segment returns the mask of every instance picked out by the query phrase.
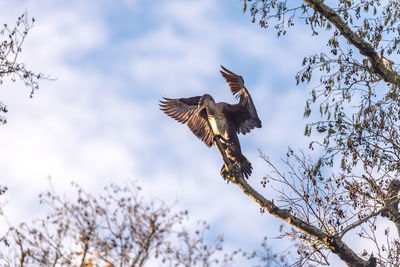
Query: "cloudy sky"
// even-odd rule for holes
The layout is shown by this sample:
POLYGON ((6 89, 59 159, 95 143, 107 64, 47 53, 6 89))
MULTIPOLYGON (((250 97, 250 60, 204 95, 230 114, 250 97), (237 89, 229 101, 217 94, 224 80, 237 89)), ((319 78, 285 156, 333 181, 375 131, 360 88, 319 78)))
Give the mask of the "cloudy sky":
MULTIPOLYGON (((249 182, 260 189, 260 180, 268 170, 258 155, 258 149, 269 155, 274 162, 278 162, 289 146, 296 148, 306 148, 307 140, 302 136, 305 122, 302 118, 307 91, 305 86, 296 88, 294 77, 303 56, 313 52, 320 44, 313 40, 307 30, 299 26, 285 37, 277 39, 273 31, 260 29, 247 14, 241 14, 241 1, 219 0, 140 0, 100 1, 6 0, 0 2, 0 22, 12 24, 25 10, 37 20, 27 38, 21 58, 33 71, 46 73, 54 77, 56 81, 43 81, 33 99, 29 99, 29 91, 20 83, 4 83, 0 89, 0 99, 8 105, 8 124, 0 127, 0 165, 1 183, 8 186, 4 211, 12 224, 33 219, 43 212, 38 202, 38 194, 49 188, 47 178, 51 175, 53 184, 59 192, 68 194, 69 183, 74 180, 90 192, 94 193, 111 182, 120 183, 127 179, 136 180, 151 196, 169 203, 179 200, 176 208, 189 210, 192 222, 203 218, 212 225, 213 233, 223 234, 228 247, 252 248, 260 244, 264 236, 276 237, 281 222, 268 215, 260 215, 258 207, 235 186, 224 182, 219 175, 222 162, 215 148, 208 149, 186 127, 167 117, 158 109, 158 100, 163 96, 174 98, 194 96, 210 92, 217 101, 236 102, 218 71, 221 64, 244 77, 246 84, 254 100, 264 127, 240 137, 243 152, 253 164, 254 170, 249 182)), ((285 248, 288 243, 273 240, 278 248, 285 248)), ((264 190, 266 197, 273 194, 264 190)))

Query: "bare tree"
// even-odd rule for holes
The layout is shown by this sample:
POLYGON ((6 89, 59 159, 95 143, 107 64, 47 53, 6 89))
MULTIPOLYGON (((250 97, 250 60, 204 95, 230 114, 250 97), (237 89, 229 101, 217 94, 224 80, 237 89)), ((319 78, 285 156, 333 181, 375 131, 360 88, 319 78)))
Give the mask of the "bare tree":
POLYGON ((143 197, 140 187, 133 183, 129 183, 123 187, 113 184, 105 188, 97 197, 87 193, 75 183, 74 185, 77 195, 75 200, 68 200, 55 193, 53 189, 40 196, 40 201, 51 209, 46 218, 36 220, 31 224, 23 223, 17 227, 10 227, 8 232, 2 240, 0 251, 0 266, 7 266, 136 266, 144 266, 149 261, 157 262, 163 266, 229 266, 234 260, 234 255, 225 253, 222 246, 223 240, 219 235, 214 242, 205 241, 205 234, 209 227, 205 222, 199 222, 197 229, 192 231, 182 226, 187 222, 187 211, 175 212, 161 201, 149 200, 143 197))
POLYGON ((400 107, 399 94, 400 76, 397 62, 400 52, 400 3, 396 1, 341 0, 337 1, 308 0, 302 1, 272 0, 243 0, 245 12, 249 10, 254 22, 258 22, 261 27, 267 28, 272 25, 277 32, 278 37, 289 33, 289 28, 302 23, 318 41, 321 32, 332 34, 327 43, 327 50, 303 58, 303 68, 296 75, 297 83, 319 83, 311 91, 311 97, 306 103, 304 116, 309 117, 313 109, 319 110, 320 118, 306 125, 305 134, 310 137, 313 130, 318 133, 310 143, 310 150, 318 149, 319 156, 311 157, 302 152, 296 153, 290 149, 283 160, 286 168, 279 168, 265 155, 261 153, 270 171, 260 182, 269 190, 276 190, 278 198, 274 200, 266 198, 237 173, 232 180, 265 211, 285 221, 290 227, 283 235, 297 239, 299 258, 298 265, 330 265, 329 253, 334 253, 349 266, 400 266, 400 221, 399 200, 400 182, 398 178, 400 169, 400 153, 399 134, 400 107), (348 241, 356 237, 365 245, 365 249, 356 251, 348 241))
MULTIPOLYGON (((18 17, 15 25, 10 27, 8 24, 3 24, 0 28, 0 86, 6 79, 10 79, 13 82, 19 80, 23 82, 26 87, 30 88, 30 97, 33 97, 34 91, 39 88, 39 79, 48 79, 48 76, 41 73, 36 73, 28 69, 25 63, 19 61, 19 56, 22 51, 23 44, 30 30, 33 26, 34 18, 28 18, 27 11, 18 17)), ((5 124, 7 121, 3 114, 8 112, 6 105, 0 101, 0 124, 5 124)))
MULTIPOLYGON (((38 80, 42 79, 49 79, 49 77, 44 75, 41 73, 35 73, 26 68, 25 63, 19 62, 19 56, 22 51, 22 47, 25 39, 29 31, 33 26, 34 18, 28 19, 27 11, 18 17, 14 26, 10 27, 5 23, 0 28, 0 84, 1 86, 6 79, 10 79, 13 82, 19 80, 23 82, 25 86, 31 89, 30 97, 33 97, 34 91, 39 88, 38 80)), ((7 121, 3 114, 8 112, 7 106, 0 100, 0 124, 5 124, 7 121)), ((4 194, 7 189, 7 187, 0 185, 0 195, 4 194)), ((0 202, 0 216, 2 213, 2 207, 3 203, 0 202)))

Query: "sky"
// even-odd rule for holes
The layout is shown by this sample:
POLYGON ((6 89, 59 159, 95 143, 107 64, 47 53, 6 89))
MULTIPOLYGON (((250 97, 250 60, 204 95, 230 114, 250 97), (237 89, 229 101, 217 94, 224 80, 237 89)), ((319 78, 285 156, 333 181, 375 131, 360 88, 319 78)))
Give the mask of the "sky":
POLYGON ((137 181, 150 196, 170 204, 177 202, 175 208, 189 210, 190 221, 205 220, 212 226, 212 234, 223 234, 226 248, 256 248, 267 235, 278 252, 291 244, 288 240, 276 240, 282 222, 266 214, 260 214, 259 207, 240 191, 235 185, 228 184, 218 175, 223 162, 215 148, 208 148, 191 133, 189 129, 168 117, 159 110, 158 102, 163 96, 173 98, 197 96, 206 93, 213 95, 216 101, 236 102, 219 72, 220 64, 243 77, 256 105, 263 126, 240 138, 244 155, 252 162, 254 170, 248 182, 271 199, 275 193, 261 188, 262 177, 269 171, 259 156, 259 148, 279 165, 289 146, 296 149, 306 149, 309 140, 303 136, 305 122, 303 118, 304 105, 308 95, 307 86, 296 86, 294 76, 300 68, 303 56, 313 53, 321 44, 312 38, 310 32, 298 26, 286 36, 278 39, 274 30, 266 30, 251 22, 250 14, 243 14, 241 1, 218 0, 142 0, 98 1, 6 0, 0 2, 0 22, 12 24, 25 10, 37 21, 26 39, 20 59, 33 71, 49 74, 54 80, 41 82, 33 98, 29 99, 29 90, 20 83, 5 82, 0 88, 0 98, 8 107, 7 124, 0 127, 0 164, 1 184, 8 186, 4 211, 10 224, 33 220, 47 211, 39 205, 38 194, 49 189, 48 176, 59 193, 68 195, 71 191, 70 182, 74 181, 93 194, 111 182, 122 183, 127 180, 137 181))

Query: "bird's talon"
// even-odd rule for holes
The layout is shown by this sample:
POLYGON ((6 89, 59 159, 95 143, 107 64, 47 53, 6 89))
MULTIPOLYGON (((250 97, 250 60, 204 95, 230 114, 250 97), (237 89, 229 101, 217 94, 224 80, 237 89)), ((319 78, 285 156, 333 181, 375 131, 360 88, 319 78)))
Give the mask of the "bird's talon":
POLYGON ((230 105, 224 102, 216 103, 211 95, 207 94, 195 97, 173 99, 164 97, 160 102, 160 109, 168 116, 188 126, 193 133, 209 147, 215 144, 223 159, 224 163, 227 163, 226 172, 221 172, 221 176, 226 180, 240 182, 244 175, 246 179, 251 174, 252 168, 251 164, 242 154, 239 141, 237 135, 240 132, 244 134, 255 128, 261 128, 261 122, 257 114, 256 109, 247 90, 244 85, 244 81, 242 77, 221 66, 221 74, 228 84, 233 95, 239 98, 239 103, 234 105, 230 105), (235 161, 239 161, 241 165, 234 167, 229 167, 235 161), (240 109, 236 108, 240 105, 240 109), (211 141, 208 137, 212 137, 211 141))
POLYGON ((226 168, 222 169, 220 173, 223 178, 223 179, 227 181, 227 185, 230 182, 236 183, 236 179, 237 171, 235 167, 234 166, 234 170, 227 170, 226 168))
POLYGON ((228 175, 229 177, 229 173, 226 169, 222 169, 220 173, 221 176, 225 179, 227 179, 228 175))

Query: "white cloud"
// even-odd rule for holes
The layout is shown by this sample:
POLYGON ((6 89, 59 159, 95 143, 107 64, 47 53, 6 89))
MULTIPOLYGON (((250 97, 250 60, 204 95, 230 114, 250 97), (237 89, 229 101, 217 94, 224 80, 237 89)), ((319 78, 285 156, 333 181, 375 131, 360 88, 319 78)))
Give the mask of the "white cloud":
MULTIPOLYGON (((1 183, 8 185, 10 189, 5 196, 10 201, 4 211, 14 221, 36 216, 37 208, 26 203, 37 203, 37 194, 48 188, 46 177, 51 175, 56 186, 61 192, 67 191, 64 186, 74 179, 91 193, 114 180, 136 179, 156 197, 170 203, 180 199, 176 207, 189 210, 194 220, 201 218, 209 221, 217 232, 224 231, 230 247, 239 243, 260 244, 263 234, 274 236, 279 225, 270 215, 260 216, 258 207, 233 185, 226 185, 218 175, 222 162, 215 148, 207 149, 186 127, 168 118, 158 109, 157 102, 161 96, 173 97, 199 95, 207 91, 218 97, 232 98, 218 71, 221 61, 238 60, 235 71, 255 68, 242 62, 264 61, 274 68, 256 69, 253 80, 245 75, 246 84, 256 84, 251 89, 263 123, 263 129, 256 129, 248 135, 241 137, 244 153, 254 164, 254 173, 249 182, 257 187, 265 169, 257 154, 258 146, 285 151, 289 141, 295 143, 303 138, 295 134, 302 125, 302 95, 299 91, 271 92, 283 88, 273 88, 277 76, 292 75, 297 63, 292 62, 293 50, 302 45, 291 45, 291 40, 287 40, 287 52, 280 47, 281 43, 251 24, 244 26, 227 17, 215 1, 165 1, 150 11, 154 25, 140 34, 110 40, 114 25, 108 25, 104 2, 93 2, 72 1, 65 6, 63 1, 34 0, 17 3, 10 0, 5 8, 26 9, 37 18, 37 22, 28 38, 23 58, 35 69, 59 78, 53 82, 43 81, 41 88, 32 100, 28 99, 27 89, 17 84, 7 84, 2 88, 1 99, 8 104, 10 111, 8 115, 9 124, 0 127, 0 155, 1 183), (121 65, 107 73, 98 65, 87 69, 86 61, 93 50, 98 50, 98 55, 109 53, 111 48, 120 58, 109 57, 104 64, 121 65), (119 71, 127 69, 130 77, 120 76, 119 71)), ((136 8, 141 8, 142 1, 129 1, 136 8)), ((3 8, 0 14, 6 13, 3 8)))
POLYGON ((163 2, 159 9, 157 10, 162 19, 165 19, 169 21, 174 23, 175 26, 186 29, 188 32, 187 34, 199 33, 203 34, 204 39, 202 40, 207 42, 208 36, 204 36, 204 34, 209 34, 209 30, 215 29, 215 22, 219 23, 216 18, 219 14, 218 9, 217 11, 218 6, 217 2, 210 0, 198 1, 174 0, 163 2))
POLYGON ((132 55, 132 75, 134 79, 141 86, 141 90, 156 90, 162 92, 199 92, 204 91, 205 84, 204 78, 215 72, 215 67, 218 66, 218 59, 217 50, 214 43, 197 42, 195 39, 182 36, 171 25, 166 24, 137 40, 131 45, 132 55))

